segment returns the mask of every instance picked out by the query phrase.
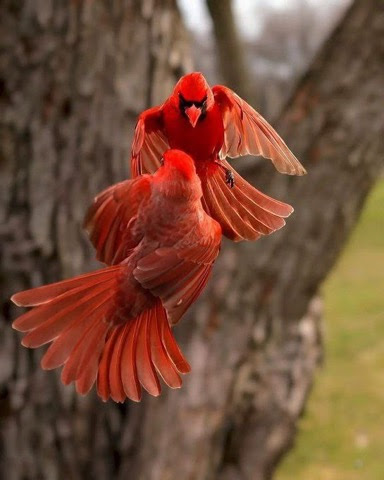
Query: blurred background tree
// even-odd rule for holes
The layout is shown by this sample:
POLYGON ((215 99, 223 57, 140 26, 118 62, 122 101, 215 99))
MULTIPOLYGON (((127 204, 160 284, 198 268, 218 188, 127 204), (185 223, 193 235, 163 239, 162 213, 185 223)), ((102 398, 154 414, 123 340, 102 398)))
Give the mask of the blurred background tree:
POLYGON ((232 7, 232 0, 207 0, 207 6, 213 23, 217 55, 221 73, 224 81, 228 85, 242 97, 246 99, 250 102, 252 101, 252 93, 256 91, 256 88, 251 88, 250 73, 247 63, 247 59, 244 50, 243 44, 240 38, 236 25, 232 7))
MULTIPOLYGON (((381 6, 374 0, 355 0, 290 96, 296 78, 308 64, 328 29, 306 1, 297 1, 292 13, 264 10, 258 39, 236 32, 236 20, 215 1, 207 0, 215 28, 221 74, 216 73, 209 43, 193 38, 195 59, 207 64, 209 79, 219 78, 250 96, 268 118, 279 116, 276 127, 311 173, 306 178, 296 179, 277 175, 266 161, 242 161, 243 174, 255 185, 293 204, 297 211, 283 231, 251 245, 226 243, 208 292, 177 330, 193 368, 181 391, 165 391, 161 398, 145 398, 142 404, 102 404, 93 394, 83 399, 60 385, 57 374, 42 372, 37 365, 41 354, 20 348, 18 335, 9 328, 14 311, 6 299, 2 304, 0 348, 0 415, 1 439, 0 476, 12 479, 96 478, 191 479, 270 479, 282 455, 290 448, 322 351, 322 303, 317 290, 336 260, 383 165, 383 50, 384 20, 381 6), (224 65, 226 47, 229 61, 240 67, 236 73, 224 65), (225 47, 225 29, 231 46, 225 47)), ((179 76, 192 68, 185 32, 175 1, 169 0, 111 2, 59 1, 54 4, 24 0, 16 4, 11 1, 1 3, 0 97, 2 116, 0 120, 0 210, 1 226, 0 280, 5 299, 14 291, 89 269, 95 265, 81 229, 82 216, 93 195, 105 186, 126 176, 130 141, 137 113, 163 99, 179 76)))

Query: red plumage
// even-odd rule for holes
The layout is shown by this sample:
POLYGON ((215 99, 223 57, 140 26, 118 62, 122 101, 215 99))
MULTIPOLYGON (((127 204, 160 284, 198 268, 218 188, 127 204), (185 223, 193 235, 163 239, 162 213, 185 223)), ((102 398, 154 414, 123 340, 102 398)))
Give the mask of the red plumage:
POLYGON ((131 168, 133 176, 154 172, 160 164, 160 159, 165 149, 172 148, 183 150, 193 158, 202 183, 203 193, 203 203, 208 213, 221 224, 225 235, 235 241, 252 240, 281 228, 285 223, 284 218, 292 214, 292 207, 263 194, 251 186, 229 167, 225 160, 226 157, 236 157, 247 154, 260 155, 271 159, 278 171, 289 174, 303 175, 306 171, 276 132, 261 115, 231 90, 223 86, 216 86, 211 89, 202 74, 195 72, 181 78, 170 97, 161 105, 143 112, 139 117, 132 147, 131 168))
POLYGON ((64 365, 61 380, 66 384, 75 382, 77 391, 85 395, 97 380, 97 392, 103 400, 112 399, 121 403, 127 397, 139 402, 143 386, 152 396, 160 393, 159 375, 173 389, 181 386, 180 373, 187 373, 190 368, 173 337, 170 326, 176 324, 206 285, 214 262, 219 252, 222 233, 235 241, 256 239, 281 228, 293 210, 291 206, 267 196, 250 185, 228 165, 226 158, 248 154, 261 155, 271 159, 277 170, 283 173, 302 175, 306 172, 284 142, 267 122, 243 100, 228 88, 221 86, 209 87, 201 73, 192 73, 180 79, 172 94, 163 105, 143 112, 139 117, 132 146, 131 168, 134 179, 122 182, 107 189, 96 198, 86 217, 85 224, 100 261, 109 267, 64 281, 15 294, 12 298, 17 305, 34 307, 14 322, 14 328, 26 333, 22 343, 32 349, 51 342, 42 360, 42 368, 51 369, 64 365))
POLYGON ((221 226, 204 212, 201 202, 201 184, 192 159, 182 151, 170 150, 164 154, 164 162, 154 175, 146 175, 122 182, 107 189, 96 198, 86 217, 85 225, 96 248, 98 258, 111 266, 64 281, 17 293, 11 298, 17 305, 34 307, 12 323, 14 328, 26 333, 22 342, 25 347, 34 348, 52 342, 42 360, 42 368, 51 369, 63 365, 62 380, 65 385, 75 381, 77 392, 86 394, 96 381, 98 393, 103 400, 112 399, 120 403, 127 397, 139 402, 142 387, 155 396, 160 394, 159 375, 170 388, 181 387, 180 373, 187 373, 190 368, 173 337, 170 327, 178 321, 205 286, 220 248, 221 238, 221 226))

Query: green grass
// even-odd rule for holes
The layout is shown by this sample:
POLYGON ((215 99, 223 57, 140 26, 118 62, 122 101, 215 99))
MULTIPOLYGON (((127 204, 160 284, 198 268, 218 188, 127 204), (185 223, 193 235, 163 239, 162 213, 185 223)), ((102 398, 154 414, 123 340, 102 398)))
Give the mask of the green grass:
POLYGON ((316 376, 315 385, 308 404, 306 413, 300 422, 295 448, 287 455, 276 475, 274 480, 384 480, 384 181, 381 180, 370 196, 362 216, 338 264, 324 285, 325 308, 326 312, 325 324, 326 328, 325 342, 326 354, 325 364, 316 376))

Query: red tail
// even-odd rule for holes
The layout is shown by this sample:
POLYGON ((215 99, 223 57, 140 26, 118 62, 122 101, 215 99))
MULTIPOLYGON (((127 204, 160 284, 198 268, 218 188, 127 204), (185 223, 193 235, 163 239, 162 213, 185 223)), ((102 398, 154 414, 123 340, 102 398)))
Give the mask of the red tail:
POLYGON ((118 276, 121 266, 113 266, 67 280, 18 293, 11 298, 17 305, 36 307, 17 319, 13 324, 14 329, 27 333, 21 342, 24 346, 34 348, 52 342, 42 360, 42 369, 52 369, 64 365, 62 372, 62 380, 65 385, 75 381, 77 391, 82 394, 86 394, 97 380, 98 393, 105 402, 109 397, 118 402, 123 402, 126 397, 136 401, 141 400, 141 385, 151 394, 156 396, 160 394, 161 389, 157 373, 172 388, 179 388, 182 382, 179 373, 186 373, 191 369, 179 349, 171 332, 165 310, 158 298, 153 306, 140 314, 136 319, 117 325, 113 323, 115 297, 118 287, 118 276))
MULTIPOLYGON (((253 187, 247 182, 234 170, 235 185, 232 189, 226 184, 224 171, 218 167, 214 171, 210 171, 202 182, 203 194, 203 205, 208 214, 220 223, 224 234, 229 238, 235 241, 248 240, 256 240, 262 235, 267 235, 281 228, 286 224, 284 218, 289 216, 294 211, 291 206, 267 196, 253 187)), ((223 159, 223 164, 229 169, 230 165, 223 159)))

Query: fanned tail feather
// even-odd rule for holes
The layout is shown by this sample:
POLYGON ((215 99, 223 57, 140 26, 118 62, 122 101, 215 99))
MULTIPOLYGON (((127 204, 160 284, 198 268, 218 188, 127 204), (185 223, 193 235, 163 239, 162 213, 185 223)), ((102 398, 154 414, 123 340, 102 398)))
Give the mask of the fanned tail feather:
MULTIPOLYGON (((218 167, 209 171, 202 182, 203 194, 202 202, 207 213, 220 223, 224 234, 233 241, 250 240, 255 240, 263 235, 267 235, 285 226, 285 219, 293 212, 293 208, 289 205, 274 199, 262 193, 245 181, 235 170, 231 169, 234 175, 235 184, 232 189, 226 183, 224 170, 218 167)), ((222 159, 223 166, 230 169, 229 163, 222 159)))
POLYGON ((141 401, 141 386, 152 395, 157 396, 161 391, 158 374, 170 388, 179 388, 182 383, 180 373, 190 372, 190 367, 179 349, 171 331, 166 313, 160 299, 156 299, 150 308, 146 309, 136 319, 129 319, 124 323, 115 324, 115 303, 121 266, 113 266, 64 281, 15 294, 12 298, 19 305, 34 305, 33 309, 18 318, 12 325, 15 329, 26 333, 22 342, 25 347, 36 348, 47 343, 52 342, 41 362, 42 368, 51 369, 64 365, 61 377, 64 384, 75 383, 77 392, 81 394, 88 393, 97 379, 98 394, 105 401, 110 398, 117 402, 123 402, 127 397, 135 401, 141 401))
POLYGON ((106 269, 102 269, 89 273, 80 275, 70 279, 20 292, 13 295, 11 299, 17 306, 34 306, 46 303, 67 292, 72 292, 75 288, 86 289, 101 282, 105 282, 109 278, 114 278, 116 271, 120 270, 120 266, 116 266, 106 269))
POLYGON ((127 397, 135 401, 140 401, 142 392, 141 387, 154 396, 158 396, 161 392, 158 374, 170 388, 180 388, 182 383, 180 375, 190 371, 190 366, 179 349, 170 329, 166 313, 159 299, 157 299, 154 305, 140 314, 131 324, 114 326, 111 330, 99 364, 98 379, 98 394, 105 401, 110 397, 117 402, 122 402, 127 397))

